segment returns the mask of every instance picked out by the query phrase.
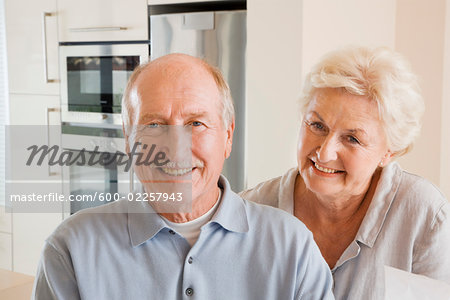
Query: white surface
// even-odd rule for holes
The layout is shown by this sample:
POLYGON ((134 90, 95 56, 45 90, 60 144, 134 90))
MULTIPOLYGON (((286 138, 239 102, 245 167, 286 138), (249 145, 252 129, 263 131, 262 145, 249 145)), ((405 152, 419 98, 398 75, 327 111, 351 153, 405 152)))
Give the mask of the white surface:
MULTIPOLYGON (((44 77, 44 58, 43 49, 42 16, 43 12, 56 12, 56 0, 25 0, 21 1, 13 0, 5 0, 6 20, 7 53, 8 57, 8 67, 9 93, 20 93, 50 95, 59 95, 59 83, 46 83, 44 77)), ((49 78, 58 79, 58 52, 57 29, 57 17, 47 17, 47 45, 49 78)))
MULTIPOLYGON (((13 271, 31 275, 35 275, 38 261, 45 240, 62 220, 62 208, 60 213, 12 213, 13 261, 13 271)), ((46 108, 59 107, 59 97, 55 96, 19 95, 10 95, 11 103, 10 112, 12 125, 46 125, 46 108)), ((59 167, 59 175, 49 177, 46 169, 27 167, 22 172, 32 173, 34 174, 38 172, 42 173, 42 180, 50 179, 57 180, 61 180, 61 172, 59 167)), ((51 112, 49 116, 49 124, 60 124, 58 113, 51 112)), ((60 185, 60 190, 55 190, 55 185, 51 185, 51 190, 47 192, 62 192, 62 185, 60 185)), ((17 171, 20 166, 12 166, 17 171)), ((52 166, 52 171, 56 171, 56 166, 52 166)), ((43 195, 45 186, 39 193, 43 195)), ((50 142, 55 145, 55 139, 50 142)))
POLYGON ((53 232, 62 220, 62 213, 13 213, 13 220, 13 271, 35 276, 40 257, 44 244, 45 239, 53 232))
POLYGON ((5 206, 0 205, 0 233, 11 233, 11 213, 6 213, 5 210, 5 206))
POLYGON ((148 34, 147 5, 147 0, 98 0, 94 1, 88 0, 80 0, 76 1, 70 0, 58 0, 59 34, 59 41, 94 41, 137 40, 148 40, 148 34), (97 27, 123 27, 127 30, 109 31, 72 32, 73 29, 88 28, 94 28, 97 27))
POLYGON ((440 281, 432 279, 428 277, 407 272, 387 266, 385 266, 385 300, 396 300, 400 299, 405 300, 446 300, 450 299, 450 285, 440 281))
POLYGON ((0 232, 0 269, 12 270, 12 255, 11 238, 11 234, 9 233, 4 233, 0 232))

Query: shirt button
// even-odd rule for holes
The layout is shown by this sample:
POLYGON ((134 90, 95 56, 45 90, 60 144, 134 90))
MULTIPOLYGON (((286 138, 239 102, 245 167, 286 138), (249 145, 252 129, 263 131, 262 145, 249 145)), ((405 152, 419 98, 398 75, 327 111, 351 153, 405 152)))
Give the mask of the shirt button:
POLYGON ((176 233, 172 230, 169 230, 169 233, 173 235, 176 233))
POLYGON ((185 292, 186 295, 188 296, 192 296, 194 294, 194 290, 191 288, 187 288, 185 292))
POLYGON ((189 257, 188 262, 190 264, 192 264, 193 260, 193 258, 191 257, 189 257))

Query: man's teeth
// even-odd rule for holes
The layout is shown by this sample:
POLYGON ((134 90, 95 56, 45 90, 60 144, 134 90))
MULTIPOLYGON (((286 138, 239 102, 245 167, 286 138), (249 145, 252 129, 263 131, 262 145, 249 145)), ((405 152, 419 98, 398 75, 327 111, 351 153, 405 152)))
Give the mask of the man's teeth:
POLYGON ((192 168, 179 168, 181 169, 168 168, 162 167, 161 170, 165 173, 172 176, 179 176, 183 175, 192 171, 192 168))
POLYGON ((330 173, 330 174, 338 172, 339 171, 331 169, 325 168, 324 168, 320 166, 316 163, 314 163, 315 167, 319 170, 326 173, 330 173))

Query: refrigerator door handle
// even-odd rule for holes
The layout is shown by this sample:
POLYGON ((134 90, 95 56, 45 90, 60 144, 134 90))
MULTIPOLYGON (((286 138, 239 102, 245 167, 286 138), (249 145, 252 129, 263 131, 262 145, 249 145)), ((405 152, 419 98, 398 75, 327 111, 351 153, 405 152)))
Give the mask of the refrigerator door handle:
POLYGON ((187 30, 213 30, 214 28, 214 12, 201 12, 199 13, 187 13, 183 15, 183 20, 182 29, 187 30))

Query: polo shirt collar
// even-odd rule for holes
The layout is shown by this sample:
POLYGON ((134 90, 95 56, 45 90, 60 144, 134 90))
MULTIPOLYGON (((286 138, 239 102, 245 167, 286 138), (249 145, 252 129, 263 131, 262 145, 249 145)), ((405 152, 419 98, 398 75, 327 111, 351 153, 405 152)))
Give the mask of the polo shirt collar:
POLYGON ((244 233, 249 231, 248 219, 247 218, 246 207, 243 199, 231 190, 230 184, 225 177, 221 175, 218 182, 218 185, 223 191, 221 202, 216 213, 210 221, 218 224, 229 231, 244 233))
MULTIPOLYGON (((248 232, 249 228, 245 204, 241 197, 240 197, 232 191, 229 183, 225 177, 221 175, 217 184, 223 191, 220 204, 216 212, 211 221, 218 224, 227 230, 240 233, 248 232)), ((161 218, 147 202, 128 202, 128 226, 131 243, 134 247, 138 246, 143 243, 152 238, 165 228, 169 229, 166 222, 161 218)))
POLYGON ((131 243, 133 247, 139 246, 143 243, 152 238, 163 229, 168 227, 164 221, 154 210, 148 202, 134 202, 129 202, 128 217, 128 226, 131 243))
POLYGON ((381 230, 387 216, 389 210, 394 200, 402 179, 402 170, 397 162, 393 162, 385 167, 383 169, 371 203, 361 224, 355 239, 372 248, 381 230))

